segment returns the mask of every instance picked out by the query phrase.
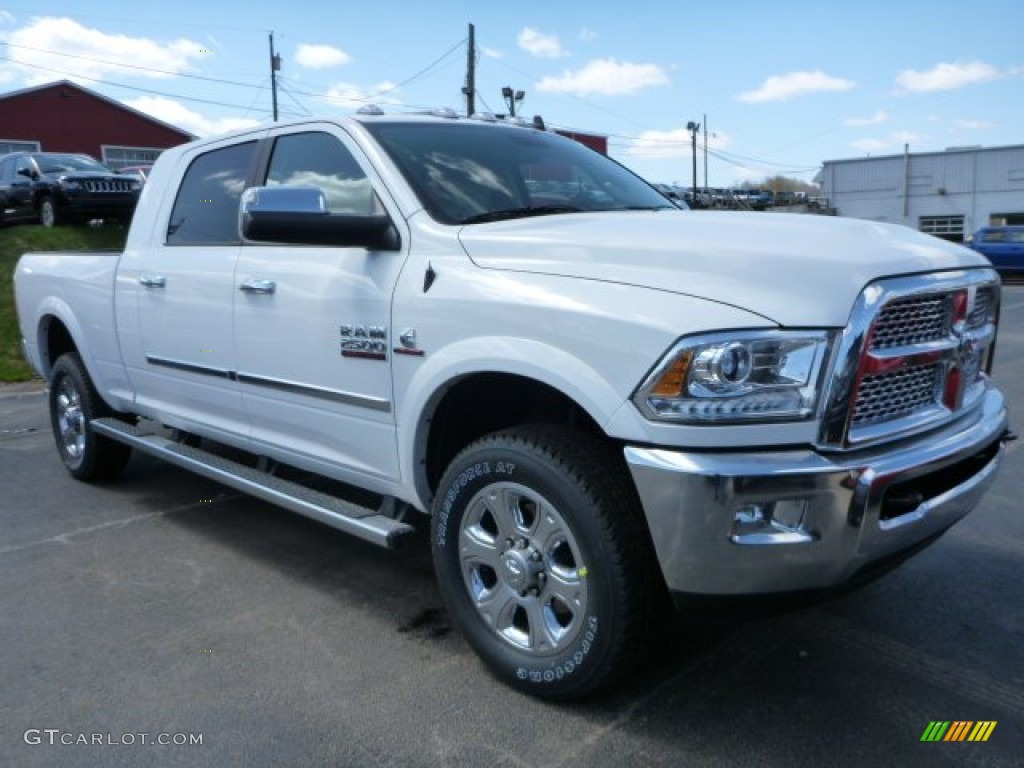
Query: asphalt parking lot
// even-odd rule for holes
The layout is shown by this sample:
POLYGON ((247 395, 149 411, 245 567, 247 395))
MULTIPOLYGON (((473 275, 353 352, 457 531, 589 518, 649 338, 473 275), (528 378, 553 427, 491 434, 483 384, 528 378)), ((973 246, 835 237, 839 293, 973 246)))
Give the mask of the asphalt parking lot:
MULTIPOLYGON (((134 457, 120 483, 104 487, 79 484, 65 474, 53 447, 41 391, 0 390, 0 669, 0 766, 315 766, 334 765, 685 766, 1020 766, 1024 749, 1024 453, 1013 443, 997 484, 978 509, 929 549, 876 583, 834 601, 741 619, 730 616, 679 625, 669 645, 621 687, 584 705, 551 705, 516 694, 492 680, 445 618, 424 540, 402 552, 386 552, 145 457, 134 457), (932 721, 995 721, 986 743, 922 743, 921 736, 932 721)), ((1024 286, 1005 291, 996 376, 1015 411, 1015 425, 1024 431, 1024 286)))

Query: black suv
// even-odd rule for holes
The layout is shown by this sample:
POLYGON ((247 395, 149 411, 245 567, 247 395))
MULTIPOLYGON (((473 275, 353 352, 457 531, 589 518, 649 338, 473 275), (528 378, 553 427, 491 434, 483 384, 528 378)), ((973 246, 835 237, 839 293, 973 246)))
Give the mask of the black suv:
POLYGON ((80 222, 92 219, 111 219, 127 224, 131 219, 142 184, 138 179, 117 175, 87 155, 63 153, 32 153, 18 152, 0 157, 0 224, 36 219, 44 226, 50 227, 60 222, 80 222))

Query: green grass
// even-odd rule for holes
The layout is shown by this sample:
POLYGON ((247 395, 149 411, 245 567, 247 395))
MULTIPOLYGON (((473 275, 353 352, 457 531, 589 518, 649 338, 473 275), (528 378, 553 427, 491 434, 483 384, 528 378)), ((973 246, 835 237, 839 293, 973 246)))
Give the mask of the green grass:
POLYGON ((119 227, 107 226, 97 229, 86 227, 61 227, 46 229, 36 226, 21 225, 0 229, 0 382, 23 381, 32 378, 33 372, 22 356, 21 347, 21 338, 14 306, 13 285, 13 272, 18 259, 25 251, 58 250, 98 250, 123 248, 127 230, 119 227))

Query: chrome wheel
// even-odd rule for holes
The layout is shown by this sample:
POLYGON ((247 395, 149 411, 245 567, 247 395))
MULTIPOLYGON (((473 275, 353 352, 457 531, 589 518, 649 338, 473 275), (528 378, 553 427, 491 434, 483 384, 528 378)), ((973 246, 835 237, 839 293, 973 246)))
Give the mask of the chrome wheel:
POLYGON ((488 485, 471 498, 459 529, 459 554, 463 579, 475 609, 487 625, 502 639, 515 648, 539 656, 557 653, 573 642, 583 625, 587 609, 586 569, 579 546, 568 525, 555 507, 534 490, 513 482, 499 482, 488 485))
POLYGON ((73 460, 80 460, 84 454, 86 441, 86 421, 82 406, 81 397, 70 378, 66 377, 59 382, 56 398, 57 424, 59 437, 66 455, 73 460))
POLYGON ((48 228, 55 226, 57 217, 54 203, 51 198, 47 197, 41 201, 39 213, 41 225, 48 228))

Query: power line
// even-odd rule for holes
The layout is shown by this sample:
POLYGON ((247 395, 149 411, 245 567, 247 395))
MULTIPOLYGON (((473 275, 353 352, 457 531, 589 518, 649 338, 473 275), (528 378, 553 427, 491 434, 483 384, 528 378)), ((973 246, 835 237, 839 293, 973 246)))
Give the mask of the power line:
MULTIPOLYGON (((263 87, 251 84, 181 72, 177 72, 138 65, 134 65, 78 55, 8 43, 0 41, 0 45, 5 45, 9 48, 14 48, 26 50, 101 64, 161 74, 174 77, 181 77, 248 88, 258 88, 263 87)), ((39 66, 16 60, 9 60, 29 66, 39 66)))
POLYGON ((189 101, 236 109, 247 109, 241 105, 165 92, 138 86, 133 86, 102 79, 33 64, 8 57, 0 57, 0 61, 7 61, 40 70, 54 73, 66 77, 80 79, 129 90, 185 101, 189 101))

